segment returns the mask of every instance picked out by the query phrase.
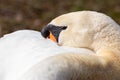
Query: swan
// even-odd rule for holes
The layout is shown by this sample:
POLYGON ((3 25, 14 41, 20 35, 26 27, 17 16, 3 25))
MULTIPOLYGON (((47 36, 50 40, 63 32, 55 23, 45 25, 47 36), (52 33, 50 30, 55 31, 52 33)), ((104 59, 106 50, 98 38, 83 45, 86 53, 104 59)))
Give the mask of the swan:
MULTIPOLYGON (((91 11, 79 11, 77 12, 73 12, 61 15, 51 21, 47 26, 42 29, 41 33, 44 38, 53 40, 57 44, 60 46, 67 46, 77 48, 84 48, 90 50, 91 50, 95 53, 91 54, 92 53, 85 54, 84 52, 80 51, 79 53, 73 52, 62 52, 64 53, 54 55, 47 58, 38 63, 31 68, 24 74, 20 80, 120 80, 120 26, 112 19, 108 16, 102 13, 91 11)), ((54 54, 54 51, 53 53, 50 54, 54 54)))
POLYGON ((114 21, 109 17, 101 13, 96 12, 92 11, 79 11, 77 12, 73 12, 61 15, 51 21, 47 26, 43 28, 41 32, 30 30, 22 30, 14 32, 10 34, 5 35, 4 37, 0 38, 0 80, 120 80, 120 67, 119 69, 120 63, 119 52, 120 38, 119 33, 120 35, 120 26, 114 21))

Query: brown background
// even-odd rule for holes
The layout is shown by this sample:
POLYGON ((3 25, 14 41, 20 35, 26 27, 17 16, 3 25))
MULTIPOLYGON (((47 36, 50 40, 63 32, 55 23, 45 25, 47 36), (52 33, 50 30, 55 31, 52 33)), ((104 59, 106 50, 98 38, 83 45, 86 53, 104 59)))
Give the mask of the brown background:
POLYGON ((8 33, 18 30, 25 29, 29 29, 36 30, 40 31, 42 27, 43 27, 54 18, 62 14, 75 11, 86 10, 93 10, 101 12, 106 14, 112 17, 116 22, 120 24, 120 0, 0 0, 0 36, 4 36, 2 35, 8 33))

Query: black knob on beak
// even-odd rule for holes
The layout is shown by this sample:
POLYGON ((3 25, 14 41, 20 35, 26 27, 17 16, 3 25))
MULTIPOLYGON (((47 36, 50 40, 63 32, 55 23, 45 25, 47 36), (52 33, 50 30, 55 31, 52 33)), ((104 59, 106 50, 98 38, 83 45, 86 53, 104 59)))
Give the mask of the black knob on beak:
POLYGON ((45 27, 41 30, 42 37, 43 36, 45 38, 47 38, 49 36, 50 32, 49 31, 49 27, 47 26, 45 27))

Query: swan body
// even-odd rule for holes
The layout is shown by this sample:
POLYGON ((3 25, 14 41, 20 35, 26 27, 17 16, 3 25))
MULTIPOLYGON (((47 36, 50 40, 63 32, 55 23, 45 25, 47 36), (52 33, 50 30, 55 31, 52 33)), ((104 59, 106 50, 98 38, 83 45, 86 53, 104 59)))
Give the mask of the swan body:
POLYGON ((19 80, 19 78, 23 76, 27 71, 35 65, 41 62, 48 57, 53 56, 57 54, 60 54, 66 52, 75 52, 77 53, 81 51, 82 52, 87 54, 91 53, 92 54, 93 52, 89 50, 85 49, 74 48, 68 47, 61 47, 59 46, 55 43, 48 39, 45 39, 42 37, 40 32, 31 30, 19 30, 21 31, 17 31, 10 34, 5 35, 4 37, 0 38, 0 80, 19 80))

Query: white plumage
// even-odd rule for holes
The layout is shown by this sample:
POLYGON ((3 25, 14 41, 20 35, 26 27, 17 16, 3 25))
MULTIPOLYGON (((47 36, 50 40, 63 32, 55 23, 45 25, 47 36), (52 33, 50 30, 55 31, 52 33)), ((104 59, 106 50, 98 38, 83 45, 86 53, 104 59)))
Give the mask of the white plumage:
POLYGON ((17 31, 10 34, 5 35, 4 37, 0 38, 0 80, 17 80, 22 76, 32 67, 36 64, 42 62, 42 60, 47 58, 48 57, 58 54, 66 52, 71 52, 89 54, 93 54, 93 52, 89 50, 80 48, 63 47, 58 46, 56 43, 55 43, 48 39, 44 39, 41 35, 41 33, 37 31, 27 30, 20 30, 22 31, 17 31))
POLYGON ((52 20, 46 27, 42 29, 41 33, 36 31, 25 30, 19 31, 9 34, 5 36, 0 39, 0 80, 120 80, 120 26, 113 20, 108 16, 105 15, 101 13, 90 11, 80 11, 78 12, 74 12, 62 15, 52 20), (43 35, 46 38, 48 37, 52 40, 42 38, 43 35), (58 43, 55 43, 50 40, 58 41, 58 43), (70 46, 68 47, 63 47, 65 46, 70 46), (57 46, 60 45, 62 46, 57 46), (42 32, 42 36, 41 35, 42 32))

